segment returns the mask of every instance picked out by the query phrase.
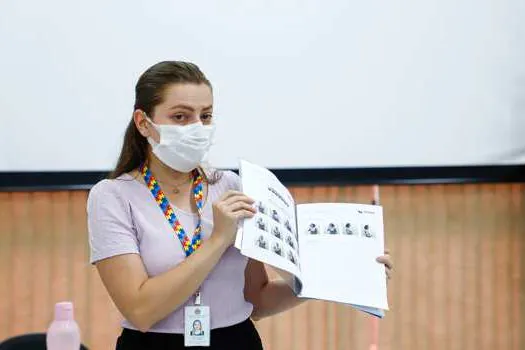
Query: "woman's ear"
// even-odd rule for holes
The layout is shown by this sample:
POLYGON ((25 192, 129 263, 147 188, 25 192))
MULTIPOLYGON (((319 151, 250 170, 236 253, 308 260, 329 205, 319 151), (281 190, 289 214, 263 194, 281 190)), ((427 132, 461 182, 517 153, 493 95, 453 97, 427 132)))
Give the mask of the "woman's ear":
POLYGON ((133 116, 133 120, 136 126, 136 127, 142 136, 147 137, 151 136, 150 133, 149 123, 146 118, 146 115, 142 110, 138 109, 134 111, 133 116))

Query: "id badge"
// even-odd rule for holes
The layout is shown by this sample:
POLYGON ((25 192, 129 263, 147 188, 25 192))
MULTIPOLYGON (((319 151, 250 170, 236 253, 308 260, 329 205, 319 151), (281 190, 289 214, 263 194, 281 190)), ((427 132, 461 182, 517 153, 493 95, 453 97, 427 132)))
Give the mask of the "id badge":
POLYGON ((186 347, 197 346, 210 346, 210 309, 208 306, 196 305, 194 306, 189 306, 185 307, 184 323, 185 327, 184 342, 186 347))

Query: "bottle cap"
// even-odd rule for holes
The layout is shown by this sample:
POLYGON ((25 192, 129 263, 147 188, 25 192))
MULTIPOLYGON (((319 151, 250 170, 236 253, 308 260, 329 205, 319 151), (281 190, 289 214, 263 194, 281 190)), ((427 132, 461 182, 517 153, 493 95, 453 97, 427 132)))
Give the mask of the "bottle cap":
POLYGON ((60 321, 67 321, 72 320, 74 319, 74 315, 73 311, 74 311, 73 303, 71 302, 60 302, 55 304, 55 320, 60 321))

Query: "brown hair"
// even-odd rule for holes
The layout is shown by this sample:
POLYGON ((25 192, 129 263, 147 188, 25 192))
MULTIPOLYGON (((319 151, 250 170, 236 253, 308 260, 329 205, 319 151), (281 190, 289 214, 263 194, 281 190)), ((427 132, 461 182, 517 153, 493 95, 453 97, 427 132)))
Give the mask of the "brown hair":
MULTIPOLYGON (((135 99, 134 110, 140 109, 153 119, 154 118, 153 111, 155 107, 163 102, 165 90, 172 84, 205 84, 211 88, 211 83, 197 65, 189 62, 175 61, 164 61, 156 64, 147 69, 139 78, 135 88, 135 99)), ((109 178, 113 179, 138 168, 144 162, 148 162, 148 149, 149 145, 147 139, 141 135, 132 118, 127 126, 124 137, 122 148, 115 169, 109 174, 109 178)), ((199 170, 206 175, 202 169, 199 170)))

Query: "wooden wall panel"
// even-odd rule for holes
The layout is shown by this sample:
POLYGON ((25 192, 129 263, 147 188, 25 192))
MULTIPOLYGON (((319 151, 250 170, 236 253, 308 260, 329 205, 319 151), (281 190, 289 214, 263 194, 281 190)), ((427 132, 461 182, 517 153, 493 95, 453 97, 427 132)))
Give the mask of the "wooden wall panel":
MULTIPOLYGON (((506 349, 517 350, 525 348, 525 260, 522 256, 525 250, 525 184, 476 185, 381 186, 381 199, 385 209, 386 241, 394 257, 396 266, 394 279, 389 283, 389 300, 391 308, 385 319, 379 322, 380 332, 379 350, 442 349, 506 349)), ((0 193, 0 340, 16 334, 45 330, 52 318, 53 304, 61 300, 73 300, 85 343, 95 350, 112 349, 119 330, 120 315, 108 297, 94 268, 89 265, 85 208, 87 193, 83 191, 64 192, 0 193)), ((257 323, 267 350, 369 349, 371 318, 345 306, 312 300, 293 310, 257 323)), ((345 201, 369 203, 372 189, 367 186, 352 187, 296 187, 291 190, 298 202, 332 202, 345 201)))

